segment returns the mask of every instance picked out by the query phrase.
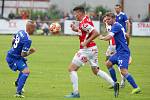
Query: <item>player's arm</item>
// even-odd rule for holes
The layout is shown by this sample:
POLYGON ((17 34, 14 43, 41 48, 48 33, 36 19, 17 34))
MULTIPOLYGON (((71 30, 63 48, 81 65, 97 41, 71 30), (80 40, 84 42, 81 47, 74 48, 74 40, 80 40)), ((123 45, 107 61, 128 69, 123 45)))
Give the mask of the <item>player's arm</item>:
POLYGON ((125 35, 126 37, 127 45, 129 45, 130 41, 130 35, 126 33, 125 35))
POLYGON ((72 22, 70 26, 73 31, 77 32, 81 32, 79 28, 79 27, 76 26, 75 23, 74 21, 73 24, 72 22))
POLYGON ((100 40, 103 40, 108 41, 112 39, 113 35, 110 35, 113 33, 109 33, 109 34, 105 36, 101 35, 99 37, 100 40))
POLYGON ((37 50, 35 48, 30 48, 31 44, 32 41, 30 40, 24 42, 23 48, 22 49, 21 55, 22 57, 26 57, 34 53, 37 50), (30 49, 29 48, 30 48, 30 49))
POLYGON ((85 46, 90 42, 100 35, 96 30, 97 29, 92 29, 94 30, 90 33, 93 34, 86 40, 82 43, 82 46, 85 46))
POLYGON ((91 25, 88 23, 84 23, 82 26, 82 30, 86 31, 86 36, 84 42, 80 44, 84 47, 85 45, 86 47, 86 45, 97 37, 99 36, 99 34, 95 28, 91 25), (89 38, 88 36, 90 35, 88 34, 91 34, 89 38), (87 37, 88 37, 88 38, 87 38, 87 37))
POLYGON ((130 36, 131 24, 129 21, 129 20, 126 21, 127 27, 127 32, 125 36, 126 36, 127 44, 129 45, 130 40, 130 36))
POLYGON ((126 21, 127 27, 127 34, 131 35, 130 34, 131 30, 131 22, 130 24, 129 20, 126 21))
POLYGON ((22 51, 21 54, 22 57, 26 57, 30 55, 31 54, 32 54, 37 50, 35 48, 31 48, 30 50, 26 52, 22 51))

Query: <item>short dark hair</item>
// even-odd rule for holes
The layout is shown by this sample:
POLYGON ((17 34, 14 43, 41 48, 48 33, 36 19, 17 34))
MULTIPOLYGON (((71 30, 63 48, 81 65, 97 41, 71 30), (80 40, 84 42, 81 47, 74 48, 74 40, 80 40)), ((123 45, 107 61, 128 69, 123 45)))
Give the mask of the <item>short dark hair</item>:
POLYGON ((105 18, 107 16, 112 18, 116 18, 115 14, 111 12, 107 12, 104 16, 105 18))
POLYGON ((123 8, 122 7, 120 4, 116 4, 115 7, 123 8))
POLYGON ((75 11, 79 10, 81 12, 85 13, 85 10, 83 6, 77 6, 72 10, 75 11))

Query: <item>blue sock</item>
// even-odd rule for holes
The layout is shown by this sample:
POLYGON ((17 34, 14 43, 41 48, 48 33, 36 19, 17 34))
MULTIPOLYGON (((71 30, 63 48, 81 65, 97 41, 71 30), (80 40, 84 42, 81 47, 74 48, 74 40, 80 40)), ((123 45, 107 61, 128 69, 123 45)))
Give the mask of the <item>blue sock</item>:
POLYGON ((133 88, 137 88, 138 87, 134 80, 132 76, 128 73, 129 74, 127 74, 124 76, 132 86, 133 88))
POLYGON ((17 93, 21 93, 22 89, 23 88, 26 81, 26 79, 27 79, 29 74, 25 74, 23 73, 20 77, 18 81, 17 93))
POLYGON ((117 82, 116 73, 113 67, 112 67, 108 69, 112 78, 114 82, 117 82))
POLYGON ((18 86, 18 83, 20 76, 24 73, 20 72, 16 81, 16 82, 18 86))

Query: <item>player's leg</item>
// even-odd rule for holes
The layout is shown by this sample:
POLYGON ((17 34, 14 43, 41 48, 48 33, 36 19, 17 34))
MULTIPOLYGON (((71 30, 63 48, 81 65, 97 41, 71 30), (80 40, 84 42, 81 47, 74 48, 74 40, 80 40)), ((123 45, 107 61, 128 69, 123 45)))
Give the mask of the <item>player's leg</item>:
POLYGON ((90 49, 88 53, 90 54, 87 55, 89 59, 89 62, 91 66, 91 68, 94 74, 102 78, 112 85, 113 86, 114 86, 114 82, 110 76, 105 72, 101 70, 100 70, 98 66, 99 66, 98 63, 98 51, 97 47, 92 47, 91 50, 90 49))
POLYGON ((109 58, 110 59, 106 61, 106 65, 114 82, 115 82, 114 88, 115 94, 114 92, 115 97, 118 97, 119 93, 119 83, 117 81, 115 69, 113 67, 114 64, 117 64, 117 60, 118 58, 117 54, 115 54, 109 58))
POLYGON ((20 76, 24 73, 20 72, 19 71, 18 77, 15 82, 15 84, 16 88, 18 85, 18 83, 20 76))
POLYGON ((77 52, 79 53, 76 53, 73 59, 71 64, 69 66, 68 70, 70 74, 70 78, 73 86, 73 91, 71 94, 64 96, 67 98, 79 98, 80 96, 78 88, 78 78, 77 71, 80 67, 81 66, 86 62, 87 62, 86 56, 81 53, 81 49, 80 51, 77 52))
POLYGON ((132 94, 135 94, 141 92, 140 88, 139 88, 131 74, 129 74, 127 69, 125 68, 121 68, 121 72, 122 74, 127 80, 133 88, 132 94))
POLYGON ((73 88, 73 92, 71 94, 64 96, 67 98, 79 98, 80 97, 78 87, 78 79, 77 70, 80 68, 75 64, 71 63, 68 70, 70 74, 70 78, 72 83, 73 88))
POLYGON ((116 73, 114 67, 113 69, 113 64, 117 63, 116 62, 116 57, 117 59, 116 55, 114 55, 110 57, 109 60, 106 61, 106 65, 109 71, 112 78, 114 82, 117 82, 116 73))
MULTIPOLYGON (((18 82, 20 78, 20 76, 24 73, 20 72, 19 71, 18 77, 14 83, 15 86, 18 87, 18 82)), ((23 87, 22 92, 23 94, 25 91, 23 87)))
POLYGON ((124 76, 122 75, 119 67, 118 68, 121 78, 120 85, 121 88, 124 88, 125 86, 125 80, 126 80, 124 76))
POLYGON ((95 66, 93 66, 91 67, 94 74, 102 78, 107 81, 107 82, 113 86, 114 86, 114 82, 110 76, 105 72, 101 70, 97 67, 95 66))
POLYGON ((95 48, 90 51, 92 52, 89 52, 89 62, 91 66, 93 73, 98 76, 104 79, 105 80, 113 86, 114 86, 115 96, 116 98, 118 96, 119 92, 119 84, 114 82, 110 76, 105 72, 99 69, 98 66, 98 49, 95 48))
POLYGON ((18 87, 17 88, 16 97, 20 97, 23 98, 24 96, 22 94, 22 90, 24 86, 24 84, 25 84, 30 72, 28 67, 27 66, 26 62, 23 60, 18 60, 16 63, 17 66, 19 71, 23 74, 20 75, 20 78, 18 80, 18 87))
POLYGON ((129 56, 127 55, 124 55, 120 56, 120 57, 118 61, 118 66, 120 67, 121 73, 127 80, 134 89, 133 88, 132 94, 141 92, 140 88, 139 88, 131 74, 128 73, 128 68, 129 60, 129 56))

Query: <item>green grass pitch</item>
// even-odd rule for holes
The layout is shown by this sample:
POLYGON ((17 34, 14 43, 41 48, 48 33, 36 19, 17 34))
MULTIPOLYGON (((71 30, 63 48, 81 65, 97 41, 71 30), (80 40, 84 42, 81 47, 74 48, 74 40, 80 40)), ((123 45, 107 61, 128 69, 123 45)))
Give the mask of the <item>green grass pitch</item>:
MULTIPOLYGON (((72 87, 67 69, 75 53, 79 47, 79 42, 78 37, 74 36, 31 36, 33 42, 31 46, 36 48, 37 52, 34 54, 28 57, 28 65, 31 71, 30 75, 25 86, 25 98, 22 100, 70 100, 63 97, 72 91, 72 87)), ((134 77, 136 81, 142 90, 142 93, 137 95, 131 95, 130 93, 132 89, 130 85, 126 81, 126 86, 124 89, 120 89, 120 94, 118 98, 114 98, 113 91, 108 89, 109 84, 103 80, 93 75, 93 74, 88 64, 87 64, 78 71, 79 81, 79 87, 81 98, 76 100, 150 100, 150 38, 142 37, 133 37, 131 40, 130 46, 132 54, 133 62, 129 67, 129 71, 134 77)), ((13 84, 18 74, 10 70, 7 65, 5 59, 6 54, 11 45, 11 40, 13 38, 9 35, 0 35, 0 100, 21 100, 14 97, 16 89, 13 84)), ((108 71, 104 64, 105 56, 104 54, 108 44, 107 42, 96 39, 97 44, 99 49, 99 62, 100 68, 108 73, 108 71)), ((118 71, 116 68, 118 80, 120 80, 118 71)))

